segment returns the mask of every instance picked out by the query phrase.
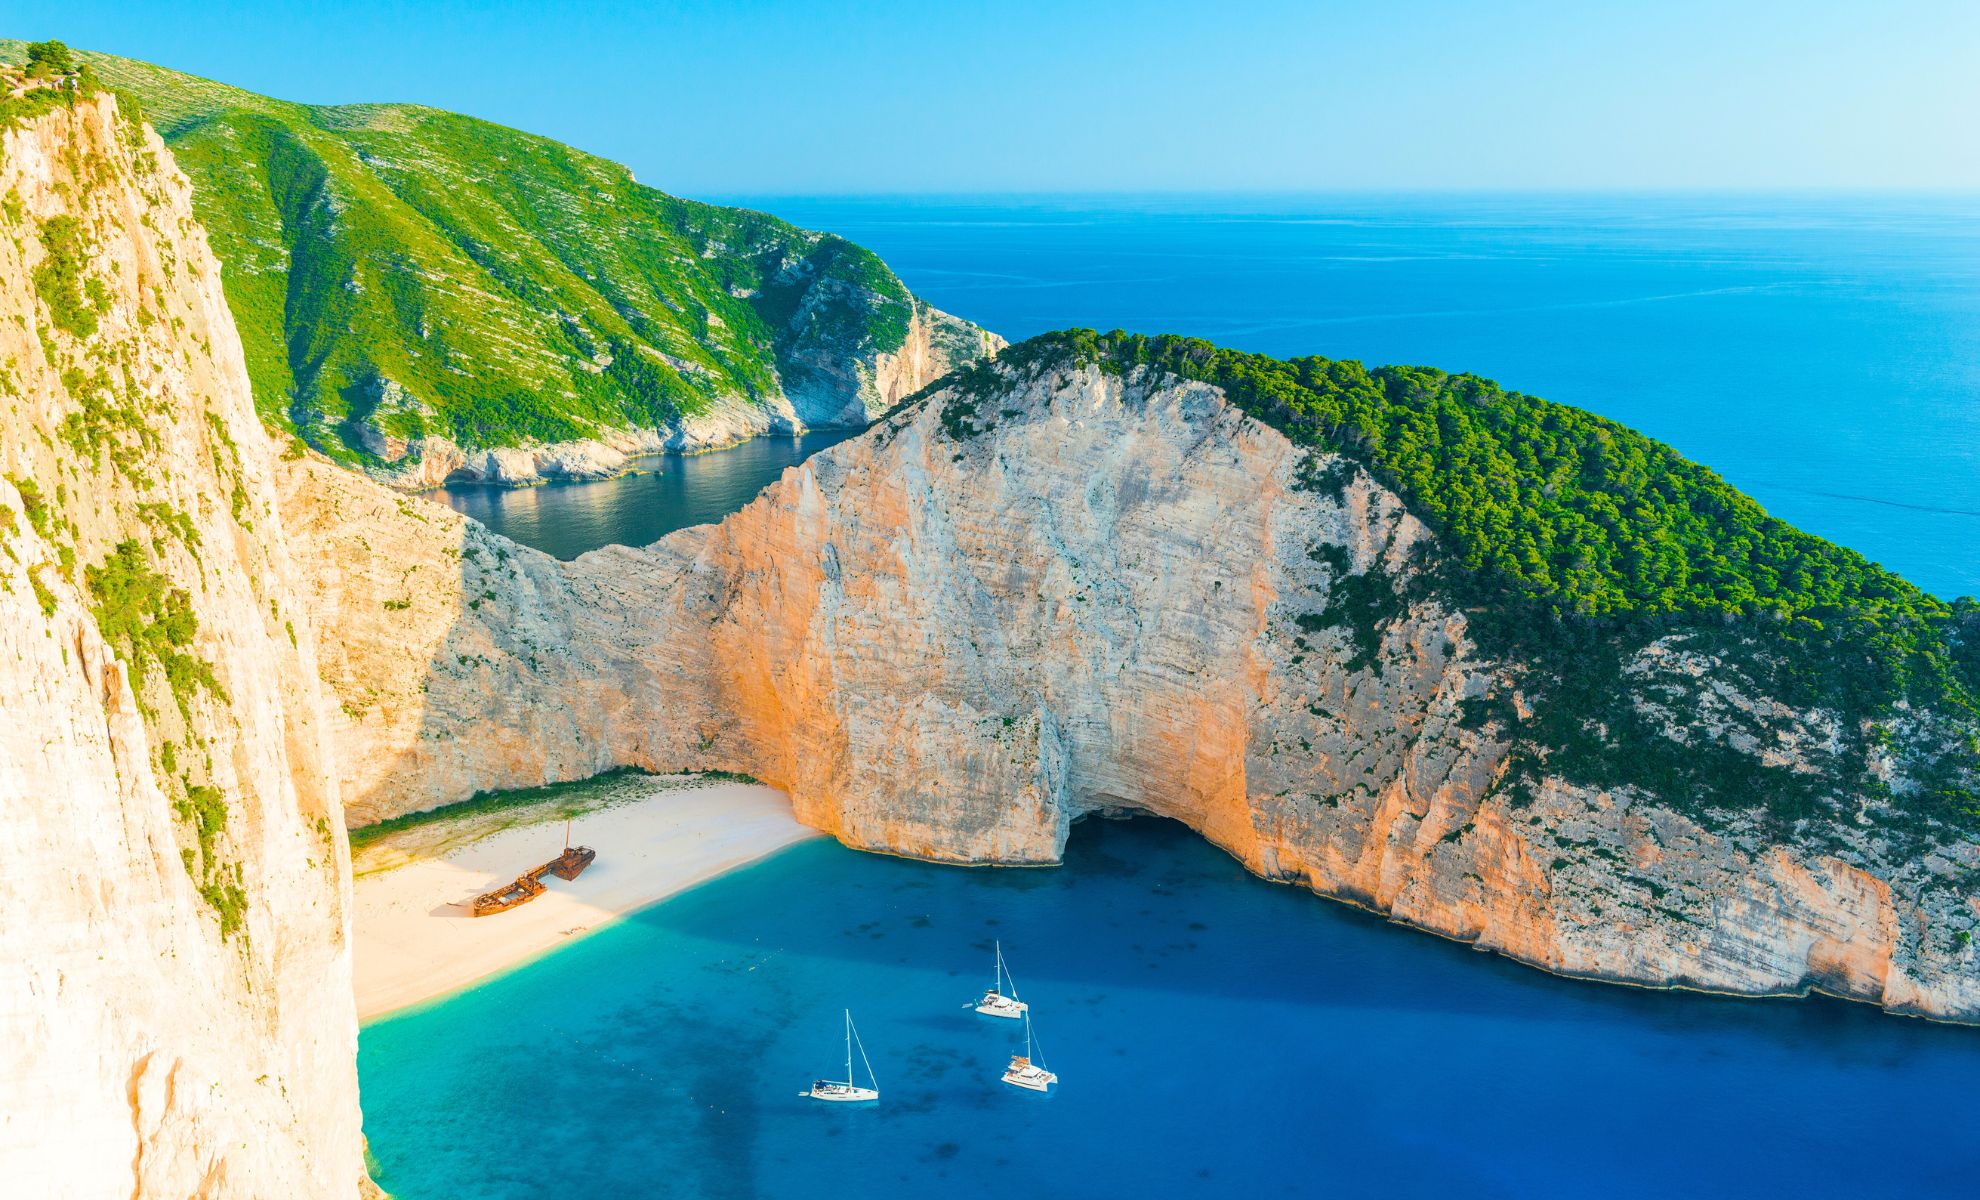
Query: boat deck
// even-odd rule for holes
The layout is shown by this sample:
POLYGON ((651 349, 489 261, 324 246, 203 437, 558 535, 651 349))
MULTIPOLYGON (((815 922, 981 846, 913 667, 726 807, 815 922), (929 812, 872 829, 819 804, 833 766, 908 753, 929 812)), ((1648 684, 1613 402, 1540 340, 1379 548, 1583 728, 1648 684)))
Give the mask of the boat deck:
POLYGON ((516 907, 540 896, 548 889, 541 879, 545 874, 553 874, 567 881, 575 880, 596 858, 596 851, 588 846, 568 847, 556 858, 529 870, 504 887, 477 896, 470 904, 475 917, 490 915, 516 907))

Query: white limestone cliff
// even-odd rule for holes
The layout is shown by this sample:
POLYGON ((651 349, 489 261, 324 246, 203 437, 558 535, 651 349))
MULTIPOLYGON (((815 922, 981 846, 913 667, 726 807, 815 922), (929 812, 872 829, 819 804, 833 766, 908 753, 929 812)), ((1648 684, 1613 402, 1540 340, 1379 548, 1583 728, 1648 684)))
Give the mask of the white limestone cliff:
POLYGON ((355 1197, 363 1181, 349 956, 349 872, 341 806, 324 736, 314 645, 270 476, 275 456, 257 419, 217 266, 188 205, 186 183, 155 136, 99 95, 0 133, 0 648, 0 1140, 0 1193, 25 1197, 355 1197))
MULTIPOLYGON (((1395 584, 1436 551, 1433 536, 1393 495, 1356 470, 1337 491, 1301 486, 1304 453, 1206 385, 1085 368, 1017 381, 976 402, 986 432, 956 437, 942 393, 795 467, 735 516, 640 548, 609 547, 565 564, 515 545, 436 505, 386 495, 320 461, 291 464, 282 504, 321 573, 308 600, 325 636, 324 679, 345 701, 335 734, 351 820, 362 823, 496 789, 581 777, 614 766, 743 770, 790 792, 800 818, 854 846, 955 862, 1055 863, 1073 821, 1093 812, 1142 811, 1181 819, 1259 872, 1566 975, 1754 994, 1823 990, 1911 1013, 1980 1021, 1980 965, 1971 946, 1915 933, 1974 925, 1980 901, 1865 854, 1855 862, 1748 831, 1702 828, 1675 798, 1594 790, 1554 778, 1529 799, 1493 789, 1510 750, 1502 726, 1467 715, 1467 700, 1519 692, 1518 672, 1479 657, 1463 614, 1433 601, 1403 601, 1395 584), (1374 630, 1339 615, 1350 582, 1395 593, 1397 614, 1374 630)), ((1686 669, 1672 653, 1644 660, 1644 672, 1686 669)))

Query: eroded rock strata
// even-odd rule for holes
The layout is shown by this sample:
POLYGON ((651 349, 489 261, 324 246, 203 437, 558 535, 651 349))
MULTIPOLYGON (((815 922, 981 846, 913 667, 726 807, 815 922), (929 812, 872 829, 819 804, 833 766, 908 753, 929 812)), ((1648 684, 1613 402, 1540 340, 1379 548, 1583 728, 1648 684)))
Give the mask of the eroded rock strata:
MULTIPOLYGON (((1000 369, 992 395, 935 394, 794 469, 737 515, 639 549, 610 547, 566 564, 514 545, 435 505, 391 496, 312 458, 289 467, 283 510, 320 571, 311 598, 326 680, 341 698, 339 781, 354 822, 617 766, 745 770, 790 792, 801 818, 854 846, 962 863, 1054 863, 1080 816, 1124 809, 1181 819, 1258 872, 1559 973, 1754 994, 1824 990, 1908 1013, 1980 1020, 1980 975, 1969 932, 1980 916, 1970 841, 1899 855, 1874 836, 1788 837, 1744 816, 1702 817, 1690 797, 1585 785, 1542 771, 1535 787, 1503 788, 1519 739, 1511 713, 1528 706, 1529 665, 1482 653, 1468 613, 1411 582, 1438 563, 1438 538, 1363 469, 1294 443, 1236 408, 1221 389, 1142 367, 1121 374, 1070 361, 1025 373, 1000 369)), ((1745 740, 1729 721, 1670 724, 1669 738, 1714 738, 1795 769, 1826 770, 1833 715, 1792 709, 1672 636, 1641 648, 1627 666, 1633 687, 1706 713, 1765 712, 1771 741, 1745 740)))
POLYGON ((50 112, 0 133, 0 672, 0 1153, 6 1195, 27 1197, 354 1197, 362 1176, 348 932, 349 871, 342 813, 322 724, 312 636, 271 478, 275 453, 257 418, 215 261, 188 205, 187 186, 156 138, 101 96, 50 112))

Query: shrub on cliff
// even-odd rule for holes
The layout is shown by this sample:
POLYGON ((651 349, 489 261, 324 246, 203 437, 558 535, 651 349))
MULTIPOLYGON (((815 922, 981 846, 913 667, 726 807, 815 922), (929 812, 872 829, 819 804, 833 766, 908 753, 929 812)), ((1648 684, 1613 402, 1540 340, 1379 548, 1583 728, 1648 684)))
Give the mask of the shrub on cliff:
POLYGON ((48 40, 28 44, 26 51, 26 73, 30 78, 47 79, 75 73, 77 66, 73 53, 66 44, 58 40, 48 40))

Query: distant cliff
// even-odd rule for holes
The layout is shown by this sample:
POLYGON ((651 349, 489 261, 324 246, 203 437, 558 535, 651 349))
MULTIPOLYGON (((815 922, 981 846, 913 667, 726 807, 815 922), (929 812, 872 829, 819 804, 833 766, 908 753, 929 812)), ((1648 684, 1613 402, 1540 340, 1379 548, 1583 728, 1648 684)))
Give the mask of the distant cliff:
POLYGON ((70 102, 45 93, 38 117, 0 110, 0 707, 0 1149, 6 1195, 26 1197, 353 1197, 363 1179, 349 954, 349 870, 341 805, 325 741, 312 631, 270 476, 275 454, 256 414, 216 263, 193 216, 186 183, 156 137, 121 114, 107 95, 70 102))
MULTIPOLYGON (((861 423, 940 375, 992 352, 1002 341, 915 298, 875 254, 833 235, 802 230, 764 214, 682 200, 635 182, 626 167, 514 129, 413 105, 298 105, 111 55, 83 55, 102 79, 139 101, 195 184, 194 203, 218 254, 262 416, 343 462, 401 487, 432 486, 452 474, 514 482, 616 473, 628 454, 723 445, 767 431, 861 423)), ((23 53, 18 42, 0 44, 0 59, 23 53)))
POLYGON ((334 734, 353 822, 615 766, 743 769, 789 791, 802 819, 856 846, 957 862, 1055 863, 1074 821, 1093 812, 1150 812, 1183 820, 1257 871, 1567 975, 1753 994, 1829 991, 1901 1012, 1980 1022, 1980 848, 1975 842, 1972 605, 1944 606, 1850 554, 1772 521, 1710 474, 1624 428, 1458 376, 1234 356, 1203 344, 1077 335, 1038 339, 916 398, 866 434, 810 459, 725 522, 559 564, 434 505, 392 497, 314 458, 288 465, 282 508, 319 571, 310 596, 326 681, 344 701, 334 734))

